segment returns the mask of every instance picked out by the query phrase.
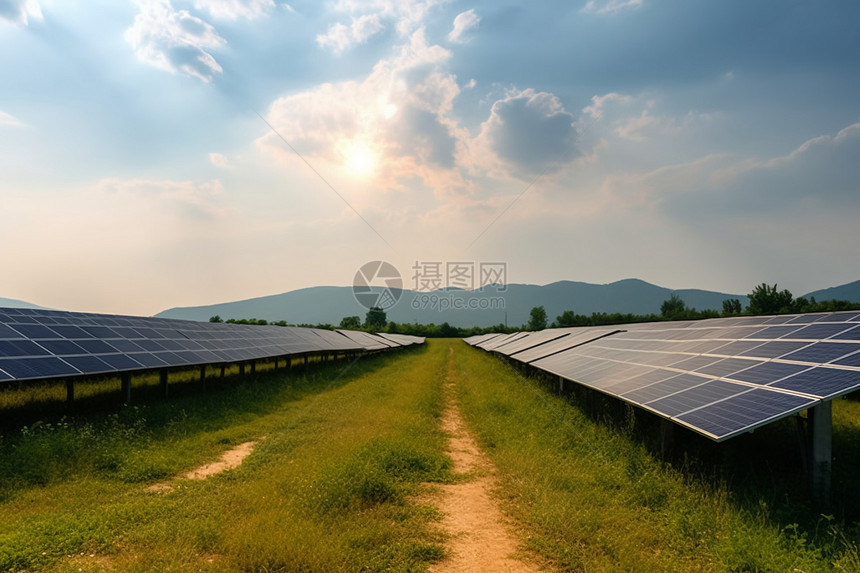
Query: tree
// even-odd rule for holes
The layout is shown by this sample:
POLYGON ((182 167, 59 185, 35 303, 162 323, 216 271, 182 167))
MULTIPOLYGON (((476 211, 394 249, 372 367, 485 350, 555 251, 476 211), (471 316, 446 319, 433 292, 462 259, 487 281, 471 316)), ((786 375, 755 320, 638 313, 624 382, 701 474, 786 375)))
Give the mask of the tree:
POLYGON ((555 323, 559 327, 571 327, 576 325, 576 316, 574 312, 575 311, 567 310, 557 317, 555 323))
POLYGON ((451 326, 448 322, 444 322, 439 329, 439 336, 446 338, 452 338, 460 336, 460 331, 458 328, 451 326))
POLYGON ((687 311, 686 303, 676 294, 672 293, 670 298, 664 301, 661 306, 661 314, 664 318, 673 319, 683 318, 687 311))
POLYGON ((722 301, 723 311, 723 315, 729 316, 739 314, 742 312, 742 307, 740 301, 737 299, 726 299, 722 301))
POLYGON ((209 322, 214 323, 222 323, 223 321, 219 315, 215 315, 211 317, 210 316, 209 322))
POLYGON ((349 316, 343 318, 340 323, 339 328, 344 329, 351 330, 355 330, 361 328, 361 321, 359 316, 349 316))
POLYGON ((753 314, 775 314, 781 312, 788 312, 791 308, 793 297, 791 292, 786 289, 778 291, 776 282, 772 287, 763 282, 754 288, 749 295, 749 303, 748 310, 753 314))
POLYGON ((530 318, 526 328, 531 331, 537 331, 545 329, 547 326, 547 314, 545 309, 542 305, 537 307, 533 307, 530 312, 530 318))
POLYGON ((386 327, 387 321, 387 317, 385 311, 379 307, 371 307, 366 314, 365 327, 374 330, 380 330, 386 327))

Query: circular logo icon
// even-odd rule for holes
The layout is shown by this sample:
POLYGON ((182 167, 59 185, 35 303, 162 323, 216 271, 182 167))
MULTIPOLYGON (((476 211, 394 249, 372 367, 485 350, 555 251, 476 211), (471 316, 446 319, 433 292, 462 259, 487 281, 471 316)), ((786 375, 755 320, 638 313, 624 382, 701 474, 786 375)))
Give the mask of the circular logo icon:
POLYGON ((394 306, 402 295, 403 285, 401 275, 392 264, 385 261, 372 261, 366 263, 359 268, 354 277, 352 288, 354 296, 357 302, 368 309, 375 307, 385 310, 394 306))

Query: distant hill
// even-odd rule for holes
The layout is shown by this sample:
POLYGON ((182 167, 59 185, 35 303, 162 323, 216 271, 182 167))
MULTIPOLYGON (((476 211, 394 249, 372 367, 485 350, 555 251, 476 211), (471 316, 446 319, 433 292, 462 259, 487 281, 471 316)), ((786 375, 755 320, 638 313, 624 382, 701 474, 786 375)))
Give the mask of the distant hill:
MULTIPOLYGON (((594 312, 648 314, 659 314, 660 305, 674 293, 681 297, 688 306, 701 310, 710 309, 721 310, 723 299, 737 298, 746 306, 747 296, 692 289, 686 290, 672 290, 635 279, 627 279, 608 284, 592 284, 580 282, 562 281, 540 286, 536 285, 512 284, 503 289, 488 287, 482 291, 443 290, 426 293, 404 290, 398 303, 387 310, 388 319, 400 323, 447 323, 459 327, 496 325, 502 323, 519 326, 528 322, 530 309, 543 304, 551 321, 567 309, 587 316, 594 312), (445 305, 457 304, 459 308, 439 308, 445 305)), ((171 308, 155 316, 205 321, 217 314, 223 319, 256 318, 272 321, 283 320, 294 324, 339 323, 344 316, 359 315, 363 321, 366 311, 354 298, 351 287, 322 286, 302 289, 281 294, 206 306, 171 308)))
POLYGON ((42 309, 46 308, 38 305, 37 305, 24 301, 19 300, 0 297, 0 307, 5 308, 19 308, 42 309))
POLYGON ((817 301, 832 300, 846 300, 855 303, 860 303, 860 280, 854 282, 835 287, 814 291, 803 296, 808 299, 814 296, 817 301))

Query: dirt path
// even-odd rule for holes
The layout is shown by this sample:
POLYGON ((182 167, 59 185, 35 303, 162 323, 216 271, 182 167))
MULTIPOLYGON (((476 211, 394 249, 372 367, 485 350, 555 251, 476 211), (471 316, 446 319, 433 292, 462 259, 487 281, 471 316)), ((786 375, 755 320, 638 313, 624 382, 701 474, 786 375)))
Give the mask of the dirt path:
MULTIPOLYGON (((252 452, 258 441, 250 441, 241 444, 225 452, 218 461, 201 466, 180 476, 181 479, 196 480, 202 480, 222 472, 238 467, 252 452)), ((160 482, 149 486, 144 490, 154 493, 170 493, 174 491, 174 485, 170 482, 160 482)))
POLYGON ((239 466, 252 452, 258 441, 250 441, 241 444, 225 452, 222 456, 219 461, 204 465, 193 470, 183 475, 183 479, 201 480, 239 466))
POLYGON ((470 476, 460 483, 442 485, 438 496, 434 501, 444 517, 441 523, 442 528, 450 537, 447 548, 449 557, 429 569, 435 573, 480 572, 493 573, 499 572, 528 573, 541 571, 537 566, 513 557, 520 545, 510 532, 508 524, 491 496, 491 492, 495 486, 494 468, 491 462, 480 450, 462 420, 458 406, 453 395, 453 384, 450 379, 445 381, 445 389, 447 406, 442 419, 442 427, 450 436, 448 455, 453 459, 453 473, 470 476))

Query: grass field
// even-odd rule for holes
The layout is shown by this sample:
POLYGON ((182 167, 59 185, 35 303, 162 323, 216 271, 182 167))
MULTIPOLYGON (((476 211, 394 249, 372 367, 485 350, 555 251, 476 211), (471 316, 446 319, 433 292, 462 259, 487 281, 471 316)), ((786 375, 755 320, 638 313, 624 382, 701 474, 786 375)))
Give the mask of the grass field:
MULTIPOLYGON (((7 425, 0 434, 0 571, 421 571, 445 555, 445 539, 437 529, 438 513, 422 501, 423 483, 452 481, 439 420, 443 408, 442 381, 446 372, 453 379, 462 415, 498 469, 498 502, 516 525, 516 533, 528 549, 560 571, 860 571, 856 519, 857 432, 860 422, 858 403, 841 399, 834 409, 834 452, 838 455, 835 494, 851 497, 833 518, 821 517, 805 506, 797 477, 782 466, 779 450, 769 458, 764 450, 786 441, 778 428, 714 448, 691 448, 690 458, 670 465, 660 461, 643 435, 651 430, 640 420, 599 420, 491 356, 455 340, 430 340, 426 346, 345 363, 318 365, 307 373, 260 372, 253 378, 211 381, 207 393, 195 393, 193 372, 169 400, 146 399, 135 406, 82 411, 71 418, 56 412, 24 427, 7 425), (226 449, 253 439, 260 443, 241 467, 202 481, 175 480, 172 494, 148 493, 145 488, 217 459, 226 449), (747 452, 758 452, 758 459, 744 459, 747 452)), ((37 409, 17 390, 0 398, 0 414, 37 409)), ((116 391, 111 380, 93 384, 92 396, 116 391)))
MULTIPOLYGON (((860 571, 857 529, 811 511, 797 485, 801 476, 779 475, 770 470, 767 447, 791 440, 793 434, 758 432, 752 442, 728 443, 711 447, 722 451, 721 467, 702 473, 699 459, 680 463, 680 470, 661 462, 640 434, 635 415, 620 421, 595 422, 567 400, 553 395, 536 381, 517 374, 499 360, 477 349, 459 354, 457 380, 463 415, 478 435, 481 445, 498 466, 502 482, 500 496, 503 507, 523 526, 522 535, 529 547, 566 571, 860 571), (759 454, 740 465, 731 459, 753 451, 759 454), (745 483, 734 482, 733 471, 742 476, 745 483)), ((860 411, 856 402, 840 401, 836 408, 836 431, 856 430, 860 411)), ((846 491, 837 487, 856 503, 857 491, 846 491)), ((845 458, 852 473, 858 466, 845 458)), ((837 439, 837 448, 848 445, 837 439)), ((772 461, 781 459, 770 451, 772 461)))
POLYGON ((443 365, 438 354, 421 348, 359 361, 344 373, 345 363, 318 367, 308 377, 274 373, 246 383, 227 385, 217 391, 127 408, 110 414, 32 425, 0 438, 2 501, 0 508, 0 570, 84 571, 410 571, 439 557, 442 549, 428 525, 435 516, 427 508, 407 503, 419 483, 444 478, 446 465, 437 421, 441 406, 436 371, 443 365), (258 449, 238 469, 198 482, 179 482, 174 493, 162 495, 145 492, 144 487, 212 460, 231 445, 260 438, 258 449))

